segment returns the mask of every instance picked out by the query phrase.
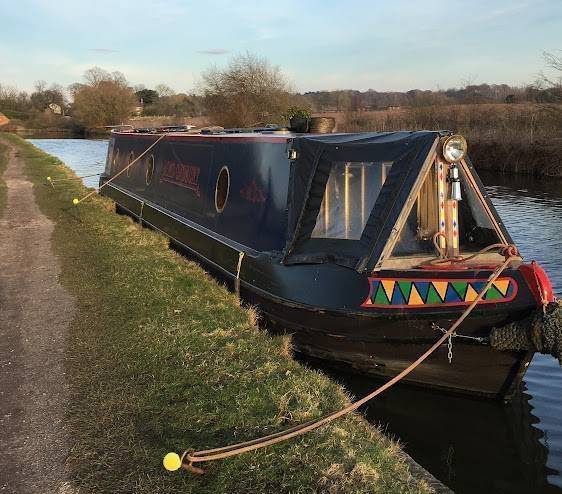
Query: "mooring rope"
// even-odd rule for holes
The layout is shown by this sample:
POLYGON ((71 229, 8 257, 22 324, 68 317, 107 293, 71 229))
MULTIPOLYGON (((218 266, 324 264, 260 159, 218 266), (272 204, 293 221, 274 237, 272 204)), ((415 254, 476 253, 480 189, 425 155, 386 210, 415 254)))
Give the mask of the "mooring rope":
POLYGON ((460 256, 452 257, 447 256, 446 249, 439 246, 437 241, 439 237, 443 238, 446 244, 447 240, 445 236, 442 232, 437 232, 432 236, 432 241, 438 253, 438 257, 422 263, 420 266, 425 266, 427 265, 432 266, 449 263, 454 264, 461 264, 480 256, 495 249, 501 249, 501 253, 505 256, 512 256, 521 259, 519 252, 515 245, 511 244, 496 243, 489 245, 475 253, 467 257, 460 256))
POLYGON ((104 187, 110 183, 126 171, 135 164, 143 157, 152 149, 163 139, 171 133, 165 133, 161 136, 154 142, 142 153, 130 163, 125 167, 108 180, 99 186, 99 188, 95 189, 87 194, 81 199, 73 198, 72 203, 76 206, 93 195, 98 192, 104 187))
POLYGON ((264 436, 260 438, 223 447, 198 451, 185 451, 181 457, 175 453, 168 453, 164 459, 164 467, 169 470, 176 470, 182 468, 195 473, 204 473, 202 469, 195 467, 193 463, 209 462, 234 456, 276 444, 307 433, 333 421, 357 409, 361 406, 397 383, 412 372, 445 342, 455 331, 482 299, 493 283, 509 265, 513 261, 520 257, 512 254, 516 246, 504 245, 506 254, 504 262, 493 271, 483 289, 461 315, 437 341, 426 351, 405 369, 388 381, 361 399, 343 408, 320 419, 305 423, 280 432, 264 436))
POLYGON ((235 293, 238 298, 240 298, 240 274, 243 260, 245 255, 245 254, 244 250, 239 252, 239 257, 238 261, 237 270, 235 281, 235 293))
POLYGON ((61 179, 53 179, 53 178, 49 176, 47 177, 47 181, 50 185, 54 186, 54 184, 59 182, 74 181, 101 175, 101 171, 100 173, 91 174, 82 176, 65 178, 61 179))

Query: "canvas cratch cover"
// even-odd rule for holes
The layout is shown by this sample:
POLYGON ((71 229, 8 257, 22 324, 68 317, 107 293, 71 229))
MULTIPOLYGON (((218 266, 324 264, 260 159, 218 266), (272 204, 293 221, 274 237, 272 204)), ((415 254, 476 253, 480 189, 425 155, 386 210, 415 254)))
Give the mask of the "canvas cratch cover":
POLYGON ((413 132, 336 134, 300 137, 295 139, 293 148, 297 151, 297 159, 292 162, 289 189, 288 240, 283 261, 286 264, 331 262, 361 271, 372 268, 379 258, 428 156, 433 150, 440 136, 439 132, 413 132))

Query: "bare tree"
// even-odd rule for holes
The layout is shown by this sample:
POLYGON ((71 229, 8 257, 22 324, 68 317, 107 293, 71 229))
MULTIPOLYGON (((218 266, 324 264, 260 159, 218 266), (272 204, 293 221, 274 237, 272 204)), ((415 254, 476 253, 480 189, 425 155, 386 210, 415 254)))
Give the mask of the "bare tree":
POLYGON ((173 96, 176 94, 174 90, 168 86, 164 84, 158 84, 155 88, 155 90, 158 94, 159 97, 168 97, 173 96))
POLYGON ((42 92, 46 90, 48 85, 46 81, 44 80, 38 80, 34 82, 34 88, 36 92, 42 92))
POLYGON ((116 71, 110 73, 104 69, 96 66, 85 71, 84 76, 83 76, 87 84, 93 87, 97 87, 100 83, 110 81, 114 82, 120 85, 127 86, 127 81, 123 73, 116 71))
POLYGON ((280 115, 287 107, 289 94, 289 88, 285 78, 278 67, 271 66, 267 60, 252 54, 248 53, 234 56, 225 70, 213 67, 202 74, 202 82, 201 89, 206 107, 216 123, 225 126, 251 126, 278 120, 280 115))
POLYGON ((66 105, 64 89, 61 85, 53 84, 48 88, 46 81, 37 81, 35 84, 35 91, 30 96, 31 104, 34 110, 41 112, 48 108, 49 104, 56 104, 62 109, 64 109, 66 105))
POLYGON ((87 83, 83 85, 75 85, 73 115, 76 121, 85 127, 96 127, 123 123, 130 115, 136 103, 136 99, 123 74, 119 72, 110 73, 99 67, 95 67, 86 71, 84 78, 87 83))
POLYGON ((0 109, 9 110, 15 110, 17 107, 18 91, 16 87, 5 85, 0 85, 0 109))
POLYGON ((543 52, 543 56, 548 67, 555 72, 555 76, 548 76, 544 73, 540 74, 539 78, 533 87, 535 93, 535 97, 539 98, 539 102, 544 103, 541 107, 542 111, 552 116, 557 121, 559 125, 562 125, 562 56, 547 52, 543 52))
POLYGON ((543 55, 548 66, 553 69, 559 72, 560 72, 559 76, 562 77, 562 56, 558 56, 554 54, 548 52, 544 52, 543 55))

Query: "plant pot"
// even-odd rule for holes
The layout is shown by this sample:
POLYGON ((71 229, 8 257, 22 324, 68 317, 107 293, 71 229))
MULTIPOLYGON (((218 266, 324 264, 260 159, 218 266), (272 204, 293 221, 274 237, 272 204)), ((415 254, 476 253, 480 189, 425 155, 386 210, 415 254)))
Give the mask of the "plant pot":
POLYGON ((333 133, 336 123, 335 118, 331 117, 312 117, 309 124, 309 132, 312 133, 324 134, 325 133, 333 133))
POLYGON ((289 120, 289 126, 291 131, 299 133, 304 133, 308 132, 309 124, 310 119, 302 117, 294 117, 289 120))

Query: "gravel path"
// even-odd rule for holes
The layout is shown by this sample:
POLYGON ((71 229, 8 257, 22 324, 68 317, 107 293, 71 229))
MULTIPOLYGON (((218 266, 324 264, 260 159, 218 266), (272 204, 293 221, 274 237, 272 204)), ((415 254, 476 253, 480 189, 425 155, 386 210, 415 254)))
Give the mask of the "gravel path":
POLYGON ((73 300, 58 280, 60 270, 51 248, 52 222, 40 212, 34 198, 32 185, 25 176, 16 146, 11 146, 10 160, 4 176, 8 189, 7 205, 0 221, 0 493, 71 493, 76 492, 67 481, 66 459, 70 444, 63 420, 69 391, 64 368, 64 361, 67 332, 73 312, 73 300))

